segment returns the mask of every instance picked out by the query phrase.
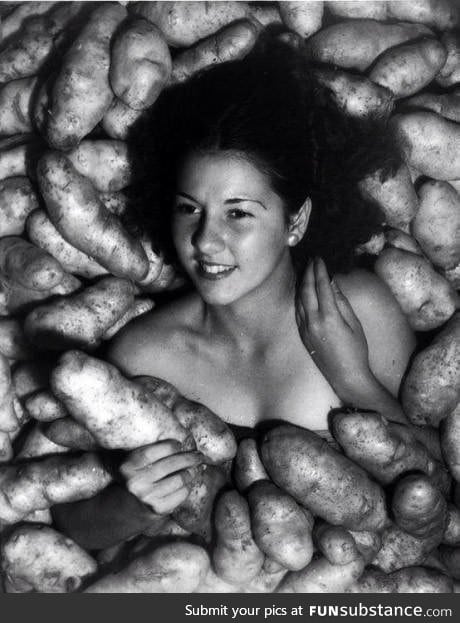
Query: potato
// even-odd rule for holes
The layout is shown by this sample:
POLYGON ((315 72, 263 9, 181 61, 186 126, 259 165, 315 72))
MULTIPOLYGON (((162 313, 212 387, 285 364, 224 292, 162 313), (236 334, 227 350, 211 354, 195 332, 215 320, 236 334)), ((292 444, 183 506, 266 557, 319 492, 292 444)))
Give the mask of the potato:
MULTIPOLYGON (((14 455, 14 452, 12 447, 9 433, 0 430, 0 463, 7 463, 11 461, 14 455)), ((0 524, 0 533, 1 531, 1 522, 0 524)))
POLYGON ((170 410, 163 405, 152 392, 145 389, 141 385, 123 377, 115 366, 77 351, 68 351, 60 359, 51 376, 51 388, 56 397, 61 400, 71 415, 92 433, 101 446, 110 448, 133 449, 164 439, 176 439, 182 442, 189 434, 178 422, 170 410))
POLYGON ((0 144, 0 181, 8 178, 20 176, 22 177, 28 175, 28 155, 30 148, 28 142, 25 138, 24 141, 7 144, 0 144))
POLYGON ((116 2, 106 2, 95 9, 66 54, 53 87, 46 130, 46 140, 55 149, 68 150, 76 146, 101 120, 113 100, 113 96, 109 82, 110 50, 111 39, 114 33, 127 14, 126 9, 116 2))
POLYGON ((30 241, 34 244, 48 253, 57 260, 64 270, 72 274, 76 274, 88 278, 92 278, 107 275, 108 270, 101 265, 87 254, 81 251, 65 240, 53 224, 44 210, 38 209, 32 212, 27 219, 26 223, 27 233, 30 241))
POLYGON ((359 189, 364 196, 377 203, 384 215, 386 224, 392 227, 408 232, 410 223, 414 217, 418 208, 418 199, 407 166, 403 163, 394 174, 383 180, 380 171, 366 177, 358 183, 359 189))
POLYGON ((0 468, 0 521, 10 524, 20 521, 32 511, 47 509, 55 504, 85 499, 93 496, 108 485, 112 478, 96 454, 87 453, 80 456, 55 456, 38 459, 21 464, 4 466, 0 468))
POLYGON ((357 69, 364 72, 373 62, 379 56, 386 50, 397 45, 422 36, 432 34, 428 28, 422 25, 407 23, 383 24, 370 19, 357 19, 327 26, 312 36, 307 43, 307 51, 312 60, 317 62, 337 65, 341 68, 357 69))
POLYGON ((455 89, 454 91, 442 94, 422 93, 416 95, 403 102, 408 109, 420 109, 434 112, 443 117, 452 121, 460 122, 460 89, 455 89))
POLYGON ((351 73, 337 69, 322 68, 315 71, 315 76, 320 83, 329 89, 335 102, 347 115, 358 118, 379 117, 388 117, 392 110, 394 102, 393 96, 390 90, 376 84, 364 76, 355 75, 351 73))
POLYGON ((218 416, 205 406, 199 403, 182 398, 176 401, 172 409, 174 415, 182 426, 191 433, 196 445, 197 450, 203 454, 209 463, 214 464, 218 464, 233 459, 237 450, 237 445, 233 434, 230 428, 218 416))
POLYGON ((117 98, 114 99, 105 113, 101 122, 102 127, 108 136, 113 139, 126 140, 128 139, 131 131, 131 129, 140 118, 143 112, 142 110, 136 110, 132 109, 117 98))
POLYGON ((443 536, 442 542, 448 545, 460 545, 460 511, 457 507, 450 503, 448 503, 447 510, 447 518, 445 530, 443 536))
POLYGON ((51 422, 57 419, 65 418, 68 414, 63 404, 59 402, 49 390, 42 389, 32 394, 32 395, 25 399, 25 407, 28 413, 32 418, 41 422, 51 422))
POLYGON ((168 82, 170 77, 172 64, 170 52, 161 32, 155 25, 144 19, 134 19, 125 23, 117 33, 111 49, 110 82, 113 91, 118 98, 132 109, 139 110, 145 109, 152 105, 168 82))
POLYGON ((377 480, 386 486, 402 474, 409 471, 420 471, 428 475, 436 477, 436 472, 440 467, 428 452, 426 446, 416 439, 408 427, 393 423, 388 423, 382 415, 369 412, 339 412, 332 417, 332 427, 333 435, 349 458, 361 466, 377 480))
POLYGON ((385 573, 380 570, 370 567, 365 569, 362 575, 353 583, 346 590, 347 593, 392 593, 396 592, 396 578, 393 578, 393 575, 385 573))
POLYGON ((224 471, 219 467, 211 465, 198 465, 197 467, 189 469, 189 494, 187 498, 172 514, 173 519, 183 528, 191 533, 199 535, 207 542, 211 541, 212 531, 212 525, 213 509, 215 502, 216 496, 225 484, 226 480, 224 471))
POLYGON ((1 278, 18 284, 23 287, 38 290, 48 290, 58 285, 64 277, 64 271, 59 263, 51 256, 41 249, 21 238, 16 236, 11 236, 0 239, 0 274, 1 278))
POLYGON ((124 193, 120 192, 109 192, 107 193, 100 193, 99 196, 100 201, 101 201, 106 209, 117 216, 123 216, 127 212, 129 205, 129 199, 124 193))
POLYGON ((453 593, 453 583, 452 578, 436 570, 424 567, 416 566, 414 567, 409 567, 393 572, 390 577, 396 582, 396 593, 453 593))
POLYGON ((21 176, 7 178, 0 182, 0 238, 7 236, 17 236, 23 233, 27 216, 34 210, 39 207, 38 198, 28 178, 21 176))
POLYGON ((286 569, 293 570, 300 570, 310 562, 313 554, 313 546, 311 534, 311 529, 313 525, 313 518, 310 513, 298 505, 292 497, 267 480, 259 480, 252 485, 246 493, 251 517, 251 526, 253 537, 260 550, 265 553, 268 557, 286 569))
POLYGON ((44 358, 37 361, 33 361, 21 363, 14 368, 12 375, 13 388, 15 393, 20 400, 25 400, 38 391, 43 390, 48 386, 49 376, 54 364, 44 358))
POLYGON ((223 27, 236 20, 242 19, 246 16, 248 9, 245 2, 208 2, 204 4, 199 1, 177 2, 133 2, 129 4, 129 10, 136 15, 144 18, 156 25, 161 31, 169 45, 175 47, 187 47, 204 38, 218 31, 223 27))
POLYGON ((445 545, 441 545, 439 548, 439 553, 441 561, 445 566, 450 576, 456 580, 460 580, 460 547, 453 547, 445 545))
POLYGON ((358 551, 364 559, 366 563, 371 562, 379 550, 382 544, 380 534, 375 532, 365 531, 349 531, 355 542, 358 551))
POLYGON ((377 259, 374 268, 376 274, 388 285, 407 317, 410 326, 417 331, 426 331, 437 328, 443 324, 453 315, 458 304, 458 296, 451 286, 442 276, 437 273, 426 259, 418 255, 397 248, 388 248, 383 251, 377 259))
POLYGON ((379 0, 367 0, 364 2, 361 0, 348 0, 344 3, 343 0, 328 0, 326 7, 329 13, 337 17, 352 18, 366 18, 376 20, 385 20, 387 17, 387 6, 388 2, 379 0))
POLYGON ((254 6, 251 2, 248 7, 249 13, 249 17, 254 21, 258 21, 261 25, 265 26, 276 23, 277 24, 281 23, 281 18, 279 8, 270 4, 266 3, 262 5, 258 5, 254 6))
POLYGON ((176 83, 184 81, 200 70, 211 65, 243 58, 251 50, 255 43, 259 29, 253 21, 247 20, 241 20, 234 24, 230 24, 217 33, 197 43, 174 58, 172 69, 171 82, 176 83))
POLYGON ((355 254, 360 255, 362 254, 379 255, 383 249, 385 245, 385 233, 381 232, 371 236, 368 241, 359 245, 355 249, 355 254))
POLYGON ((38 347, 44 349, 62 349, 68 347, 80 347, 93 348, 97 346, 107 330, 124 315, 134 302, 134 290, 132 282, 114 277, 105 277, 95 284, 86 288, 81 292, 44 305, 40 305, 27 315, 24 324, 24 331, 29 340, 38 347))
POLYGON ((332 526, 325 523, 315 524, 314 536, 315 544, 322 555, 333 565, 344 565, 348 564, 354 560, 360 555, 354 539, 350 532, 341 526, 332 526))
POLYGON ((40 425, 36 424, 31 428, 29 429, 21 445, 20 451, 16 455, 15 459, 22 460, 37 458, 52 455, 63 454, 69 452, 69 448, 50 440, 44 433, 40 425))
POLYGON ((264 561, 264 555, 256 544, 252 536, 250 511, 246 500, 235 490, 230 490, 221 495, 215 507, 215 522, 216 540, 212 556, 213 566, 216 574, 227 582, 239 585, 250 581, 261 571, 264 561))
POLYGON ((320 557, 315 559, 307 566, 303 570, 288 573, 282 581, 278 589, 279 593, 343 593, 357 580, 364 570, 364 560, 358 555, 355 559, 348 563, 340 565, 331 564, 325 557, 320 557))
POLYGON ((444 458, 449 468, 451 473, 455 480, 460 481, 460 402, 452 412, 442 421, 441 430, 441 445, 444 458))
POLYGON ((304 38, 308 38, 321 28, 323 15, 324 5, 323 1, 317 1, 305 0, 300 2, 296 1, 292 2, 286 1, 279 3, 279 9, 281 18, 286 27, 295 32, 304 38))
POLYGON ((0 352, 9 359, 20 360, 25 360, 33 358, 33 351, 32 346, 26 338, 20 321, 15 318, 0 318, 0 352))
POLYGON ((97 261, 114 275, 135 280, 141 279, 147 275, 149 267, 148 260, 139 242, 127 233, 116 216, 108 213, 99 199, 95 189, 89 180, 77 172, 68 159, 57 152, 50 152, 40 160, 37 172, 41 192, 46 204, 50 219, 61 234, 68 242, 97 261))
POLYGON ((454 268, 460 261, 460 195, 451 185, 444 181, 429 180, 422 184, 418 191, 420 202, 419 209, 411 225, 412 233, 420 245, 424 253, 433 264, 444 269, 454 268))
POLYGON ((438 536, 427 538, 419 538, 406 532, 395 525, 391 525, 383 530, 382 535, 382 546, 372 562, 373 565, 387 573, 390 573, 399 569, 410 566, 418 565, 424 562, 429 553, 437 544, 439 540, 438 536))
POLYGON ((0 135, 9 136, 30 132, 33 130, 31 118, 29 113, 32 101, 33 95, 37 85, 37 78, 33 76, 31 77, 14 80, 0 87, 0 135))
POLYGON ((369 74, 369 78, 377 84, 390 90, 396 98, 407 97, 416 93, 433 80, 446 61, 447 54, 442 44, 435 39, 425 38, 413 43, 409 42, 386 50, 375 62, 369 74))
POLYGON ((114 192, 119 191, 132 183, 134 179, 133 165, 129 154, 128 145, 122 141, 103 139, 96 140, 82 140, 78 146, 66 154, 76 171, 90 180, 95 188, 101 192, 114 192))
MULTIPOLYGON (((6 357, 0 352, 0 431, 6 433, 13 431, 16 429, 18 422, 13 403, 13 390, 9 363, 6 357)), ((3 435, 3 447, 8 449, 8 439, 3 435)))
POLYGON ((443 87, 449 87, 457 84, 460 80, 460 38, 457 30, 452 32, 443 32, 441 36, 441 42, 444 46, 447 52, 447 58, 445 63, 436 77, 436 82, 443 87))
POLYGON ((24 21, 28 20, 33 16, 35 17, 41 14, 46 13, 54 6, 58 3, 57 2, 33 1, 21 3, 14 3, 14 8, 7 16, 2 19, 1 27, 3 40, 5 40, 12 35, 17 34, 23 25, 24 21))
POLYGON ((386 230, 385 235, 386 241, 389 246, 406 251, 419 255, 423 255, 422 251, 415 238, 399 229, 390 229, 392 228, 386 230))
POLYGON ((67 449, 89 451, 98 449, 98 445, 95 439, 87 429, 70 417, 64 417, 42 426, 43 435, 51 442, 67 449))
POLYGON ((133 381, 140 383, 155 395, 167 408, 172 409, 178 399, 183 398, 179 392, 173 385, 162 379, 150 376, 137 376, 132 378, 133 381))
POLYGON ((256 441, 251 438, 245 438, 239 443, 236 454, 233 467, 234 472, 233 477, 238 490, 243 493, 254 483, 263 480, 268 480, 268 476, 260 458, 256 441))
POLYGON ((134 300, 133 304, 131 306, 116 322, 105 331, 102 337, 103 340, 109 340, 127 324, 135 318, 152 310, 154 306, 154 302, 152 300, 144 298, 139 298, 134 300))
POLYGON ((427 425, 436 426, 454 410, 460 398, 460 389, 458 379, 458 365, 460 349, 460 313, 456 313, 446 325, 435 337, 429 346, 416 355, 402 385, 401 398, 404 410, 409 419, 416 425, 427 425))
POLYGON ((197 588, 195 592, 200 593, 229 593, 240 592, 241 588, 236 584, 234 584, 227 582, 221 578, 213 571, 212 567, 210 567, 207 573, 202 582, 197 588))
POLYGON ((200 546, 184 542, 174 542, 161 545, 153 550, 138 556, 119 572, 110 574, 98 580, 83 591, 89 593, 187 593, 194 592, 207 575, 209 568, 209 558, 205 550, 200 546))
POLYGON ((83 580, 96 572, 97 568, 96 561, 73 541, 51 528, 43 525, 19 526, 8 534, 2 545, 2 568, 10 588, 9 592, 21 592, 64 593, 73 592, 79 588, 83 580))
POLYGON ((455 27, 459 24, 459 13, 457 5, 449 0, 419 0, 416 2, 402 2, 399 0, 389 0, 386 2, 388 17, 392 19, 406 20, 410 22, 422 23, 440 30, 449 30, 455 27))
POLYGON ((371 481, 363 470, 328 445, 321 437, 310 431, 287 424, 283 424, 274 428, 264 436, 261 447, 261 455, 264 466, 271 479, 310 511, 334 525, 342 525, 348 528, 358 530, 379 530, 387 521, 383 491, 377 483, 371 481))
POLYGON ((459 154, 460 136, 460 125, 446 119, 432 112, 422 111, 396 115, 391 119, 392 130, 407 163, 418 170, 422 174, 440 180, 460 179, 460 158, 459 154))
POLYGON ((422 474, 407 474, 397 483, 393 493, 391 505, 395 523, 403 530, 415 536, 422 538, 431 537, 439 539, 440 543, 446 528, 447 518, 447 503, 441 492, 435 487, 430 478, 422 474))

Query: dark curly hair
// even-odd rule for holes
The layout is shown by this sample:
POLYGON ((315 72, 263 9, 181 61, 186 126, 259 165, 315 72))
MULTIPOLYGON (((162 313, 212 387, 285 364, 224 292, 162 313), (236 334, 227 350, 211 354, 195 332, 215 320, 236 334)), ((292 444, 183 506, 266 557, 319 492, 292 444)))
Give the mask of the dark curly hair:
POLYGON ((243 59, 211 67, 195 75, 185 83, 165 90, 153 108, 139 124, 131 138, 140 166, 147 174, 140 188, 141 199, 138 203, 138 221, 152 236, 156 250, 163 252, 168 261, 175 263, 176 257, 171 238, 171 206, 178 172, 185 157, 195 151, 236 150, 268 175, 274 190, 284 201, 287 216, 296 212, 309 196, 312 201, 312 212, 307 232, 301 242, 290 250, 297 275, 302 273, 309 257, 322 256, 331 273, 348 271, 355 266, 355 247, 382 230, 383 218, 378 207, 360 194, 357 183, 368 174, 381 170, 384 176, 394 171, 401 162, 383 121, 375 119, 362 121, 348 117, 336 106, 330 93, 318 83, 301 47, 295 47, 279 38, 279 32, 269 30, 261 35, 250 54, 243 59))

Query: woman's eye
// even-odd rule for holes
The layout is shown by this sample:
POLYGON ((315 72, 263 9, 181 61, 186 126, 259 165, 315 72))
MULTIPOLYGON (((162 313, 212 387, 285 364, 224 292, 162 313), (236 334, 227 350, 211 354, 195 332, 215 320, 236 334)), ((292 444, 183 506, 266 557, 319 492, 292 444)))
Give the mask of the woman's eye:
POLYGON ((230 210, 228 214, 232 219, 236 219, 238 220, 246 217, 250 217, 254 216, 252 214, 241 209, 236 208, 231 210, 230 210))
POLYGON ((187 215, 198 214, 200 209, 196 206, 191 204, 182 203, 175 206, 174 211, 177 213, 187 215))

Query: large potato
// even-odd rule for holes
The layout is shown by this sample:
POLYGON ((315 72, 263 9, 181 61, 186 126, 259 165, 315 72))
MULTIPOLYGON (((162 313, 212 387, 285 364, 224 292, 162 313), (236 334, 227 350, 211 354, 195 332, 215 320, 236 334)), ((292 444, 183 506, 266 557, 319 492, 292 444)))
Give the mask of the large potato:
POLYGON ((284 1, 279 4, 280 15, 283 22, 289 29, 297 33, 303 38, 308 38, 320 29, 322 24, 324 5, 323 1, 317 1, 306 0, 302 1, 284 1))

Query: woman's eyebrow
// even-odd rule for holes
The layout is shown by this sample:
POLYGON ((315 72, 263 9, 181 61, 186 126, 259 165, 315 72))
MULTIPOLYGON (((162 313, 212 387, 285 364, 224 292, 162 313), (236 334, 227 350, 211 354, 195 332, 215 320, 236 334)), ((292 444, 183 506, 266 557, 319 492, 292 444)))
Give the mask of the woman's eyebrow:
POLYGON ((181 191, 176 193, 176 196, 181 196, 193 201, 196 203, 199 203, 199 201, 195 199, 195 198, 188 194, 184 192, 181 191))
POLYGON ((262 208, 266 210, 267 209, 265 205, 261 202, 257 200, 246 198, 231 198, 226 200, 224 203, 227 204, 234 204, 244 202, 251 202, 256 203, 262 206, 262 208))

